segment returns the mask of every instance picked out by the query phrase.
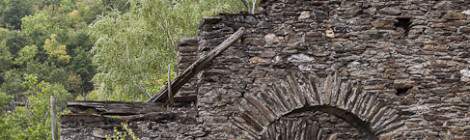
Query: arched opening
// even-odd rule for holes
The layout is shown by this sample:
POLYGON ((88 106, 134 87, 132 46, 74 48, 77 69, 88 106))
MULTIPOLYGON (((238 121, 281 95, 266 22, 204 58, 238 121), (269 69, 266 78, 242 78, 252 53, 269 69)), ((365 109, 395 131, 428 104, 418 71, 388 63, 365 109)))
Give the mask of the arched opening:
POLYGON ((342 119, 330 114, 319 111, 308 111, 306 112, 302 112, 286 115, 282 117, 275 121, 267 127, 266 131, 262 133, 261 139, 264 140, 336 140, 369 139, 366 134, 362 132, 347 122, 342 119))
MULTIPOLYGON (((374 133, 371 128, 368 122, 365 121, 361 119, 357 116, 355 114, 343 109, 327 105, 318 105, 316 106, 308 106, 297 109, 294 110, 283 116, 276 121, 283 121, 281 120, 287 117, 287 118, 296 114, 301 114, 306 112, 311 113, 315 113, 319 112, 323 113, 333 116, 342 120, 341 122, 345 122, 356 129, 357 129, 360 134, 360 137, 370 140, 377 140, 378 138, 374 133)), ((322 122, 318 122, 318 127, 321 127, 322 122)), ((272 125, 278 122, 273 122, 271 125, 272 125)), ((320 136, 315 137, 319 139, 320 136)), ((304 136, 307 137, 309 136, 304 136)))
POLYGON ((273 84, 262 87, 251 94, 247 94, 239 100, 240 113, 231 117, 233 124, 253 139, 285 140, 322 139, 358 139, 377 140, 379 136, 397 129, 403 126, 403 121, 395 108, 387 106, 387 103, 376 94, 365 92, 360 84, 346 80, 342 80, 335 74, 329 75, 325 78, 319 78, 314 76, 296 75, 294 73, 286 78, 273 84))

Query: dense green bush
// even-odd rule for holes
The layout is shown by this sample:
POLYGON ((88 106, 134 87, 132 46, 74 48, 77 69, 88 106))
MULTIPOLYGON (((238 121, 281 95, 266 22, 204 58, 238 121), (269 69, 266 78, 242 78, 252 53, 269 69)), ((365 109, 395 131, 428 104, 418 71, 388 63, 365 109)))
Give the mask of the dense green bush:
POLYGON ((50 114, 48 114, 49 96, 55 96, 58 100, 59 112, 64 113, 64 102, 72 100, 108 100, 141 101, 156 93, 166 81, 167 64, 175 65, 175 45, 181 37, 195 36, 200 19, 204 16, 208 16, 222 11, 229 12, 235 12, 242 7, 240 0, 0 0, 0 6, 0 139, 17 140, 37 140, 50 139, 50 114))

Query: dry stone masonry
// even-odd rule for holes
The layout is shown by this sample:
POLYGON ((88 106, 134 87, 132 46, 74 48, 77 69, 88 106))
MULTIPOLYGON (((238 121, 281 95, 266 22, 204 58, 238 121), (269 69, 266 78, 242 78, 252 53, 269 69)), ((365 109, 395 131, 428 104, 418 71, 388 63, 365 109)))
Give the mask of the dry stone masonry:
MULTIPOLYGON (((178 45, 176 49, 177 49, 177 75, 179 75, 194 62, 198 59, 198 43, 197 39, 191 38, 189 39, 182 39, 178 45)), ((197 90, 194 89, 197 88, 197 83, 196 85, 197 80, 194 76, 191 81, 183 86, 179 91, 178 96, 197 96, 197 90)))
POLYGON ((207 140, 222 139, 304 140, 365 139, 377 140, 406 139, 442 139, 465 140, 470 139, 470 1, 466 0, 263 0, 256 14, 224 14, 204 19, 199 28, 199 35, 194 39, 184 39, 178 47, 178 72, 182 71, 193 62, 207 53, 242 26, 247 30, 240 39, 219 56, 213 60, 211 65, 198 74, 178 92, 176 105, 169 109, 158 103, 151 105, 140 105, 140 110, 151 110, 124 114, 100 104, 97 111, 90 113, 90 107, 81 107, 62 117, 61 140, 86 139, 101 139, 116 134, 114 130, 124 132, 131 130, 135 136, 143 140, 160 139, 188 139, 207 140), (123 124, 129 124, 126 130, 123 124))

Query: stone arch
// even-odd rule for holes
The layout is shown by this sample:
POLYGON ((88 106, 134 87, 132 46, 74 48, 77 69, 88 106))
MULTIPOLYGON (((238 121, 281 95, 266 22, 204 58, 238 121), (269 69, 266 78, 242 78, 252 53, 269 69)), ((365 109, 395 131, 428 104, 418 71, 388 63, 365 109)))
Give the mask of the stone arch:
POLYGON ((368 93, 364 91, 360 83, 346 78, 340 78, 337 73, 328 75, 326 78, 320 78, 311 74, 303 74, 299 72, 290 72, 285 80, 280 80, 271 85, 265 85, 261 88, 263 92, 257 92, 250 94, 246 94, 240 99, 239 104, 241 112, 232 117, 232 124, 243 130, 246 135, 254 139, 261 139, 263 134, 267 133, 269 126, 287 115, 302 112, 311 111, 315 112, 318 111, 333 115, 345 121, 366 135, 368 139, 377 139, 379 136, 397 129, 403 126, 403 120, 398 111, 385 103, 384 100, 373 93, 368 93))
POLYGON ((328 139, 342 139, 346 140, 355 139, 370 139, 365 135, 361 134, 356 128, 351 126, 345 121, 332 115, 317 111, 319 112, 304 112, 293 114, 288 115, 283 117, 271 124, 263 134, 262 133, 261 139, 266 140, 310 140, 315 139, 319 140, 328 139))

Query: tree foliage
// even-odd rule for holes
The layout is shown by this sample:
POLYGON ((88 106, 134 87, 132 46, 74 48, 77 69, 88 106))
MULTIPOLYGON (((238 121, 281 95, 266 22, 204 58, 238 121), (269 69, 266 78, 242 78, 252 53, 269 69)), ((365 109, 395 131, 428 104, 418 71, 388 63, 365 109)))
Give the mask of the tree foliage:
POLYGON ((175 46, 178 40, 185 36, 194 36, 200 19, 204 16, 210 15, 223 10, 235 9, 240 6, 237 1, 204 0, 206 1, 182 0, 175 1, 167 0, 133 0, 128 3, 129 7, 129 11, 124 13, 120 10, 113 10, 107 15, 100 18, 91 25, 90 34, 96 40, 93 52, 93 61, 97 66, 97 73, 93 80, 97 86, 98 93, 103 93, 108 97, 115 99, 145 100, 151 93, 155 93, 161 85, 159 81, 166 72, 167 65, 175 63, 175 46))
POLYGON ((21 18, 27 15, 31 14, 32 10, 31 11, 32 6, 30 0, 7 0, 0 3, 1 5, 0 10, 1 8, 0 15, 0 21, 2 21, 4 27, 7 27, 13 29, 20 29, 21 25, 21 18))
POLYGON ((157 91, 166 82, 167 64, 175 64, 175 45, 180 38, 195 35, 199 20, 203 17, 223 11, 233 12, 242 7, 238 0, 0 0, 0 131, 0 139, 24 140, 50 139, 50 120, 48 114, 49 97, 54 96, 58 99, 59 111, 64 112, 64 102, 76 99, 141 101, 146 99, 157 91))
POLYGON ((50 96, 56 97, 59 109, 63 109, 66 101, 71 99, 71 95, 62 85, 58 84, 53 84, 43 81, 39 81, 37 76, 33 75, 25 75, 24 83, 23 81, 22 86, 26 87, 26 104, 23 106, 19 106, 15 108, 15 110, 9 112, 1 115, 0 124, 0 128, 2 128, 2 131, 0 131, 0 139, 16 139, 20 140, 27 139, 49 139, 51 136, 50 131, 50 127, 49 106, 49 100, 50 96))

